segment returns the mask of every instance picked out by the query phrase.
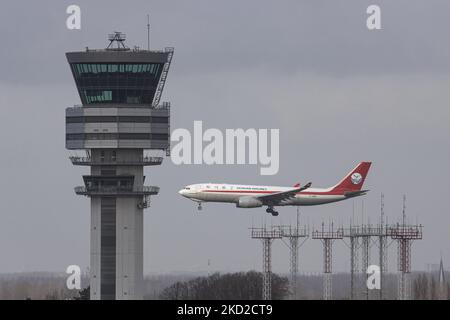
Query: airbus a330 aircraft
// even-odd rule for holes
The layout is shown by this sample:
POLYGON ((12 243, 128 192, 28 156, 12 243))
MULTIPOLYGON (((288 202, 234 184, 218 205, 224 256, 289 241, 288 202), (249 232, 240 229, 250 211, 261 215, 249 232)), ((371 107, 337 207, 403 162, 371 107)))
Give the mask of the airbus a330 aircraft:
POLYGON ((363 195, 364 195, 370 190, 361 190, 372 162, 361 162, 337 184, 329 188, 311 188, 311 182, 301 187, 299 183, 291 187, 263 186, 204 183, 190 185, 179 191, 179 194, 193 201, 198 202, 198 210, 202 209, 201 202, 211 202, 234 203, 240 208, 253 208, 267 206, 266 212, 275 216, 279 215, 274 206, 303 206, 318 205, 335 202, 363 195))

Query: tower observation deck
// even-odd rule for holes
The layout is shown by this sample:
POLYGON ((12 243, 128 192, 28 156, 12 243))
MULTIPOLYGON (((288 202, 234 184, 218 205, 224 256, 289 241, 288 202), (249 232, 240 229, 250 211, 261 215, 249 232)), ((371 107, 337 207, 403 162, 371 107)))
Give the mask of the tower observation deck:
POLYGON ((90 174, 83 176, 84 185, 75 188, 76 194, 90 197, 91 207, 90 299, 143 299, 143 210, 148 207, 150 196, 158 194, 159 187, 145 185, 144 166, 153 166, 162 164, 162 157, 144 156, 144 150, 162 150, 169 154, 170 146, 170 103, 166 102, 159 104, 173 54, 173 47, 159 51, 151 50, 129 49, 124 44, 125 36, 117 32, 109 36, 110 44, 106 49, 98 50, 87 49, 79 52, 67 52, 66 56, 72 72, 82 104, 66 109, 66 148, 70 150, 85 150, 86 156, 72 156, 70 159, 74 165, 90 166, 90 174))

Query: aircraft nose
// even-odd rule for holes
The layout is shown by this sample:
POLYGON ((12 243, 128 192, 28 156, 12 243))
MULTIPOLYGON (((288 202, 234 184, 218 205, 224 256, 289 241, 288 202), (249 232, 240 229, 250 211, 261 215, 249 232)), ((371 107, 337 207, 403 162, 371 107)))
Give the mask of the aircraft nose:
POLYGON ((182 196, 186 196, 186 190, 184 189, 182 189, 177 192, 182 196))

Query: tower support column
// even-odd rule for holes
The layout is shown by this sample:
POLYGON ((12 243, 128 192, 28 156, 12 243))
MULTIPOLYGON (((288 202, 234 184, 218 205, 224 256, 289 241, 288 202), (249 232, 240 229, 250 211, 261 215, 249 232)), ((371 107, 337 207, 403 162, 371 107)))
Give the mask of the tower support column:
POLYGON ((263 244, 263 300, 271 300, 272 287, 271 254, 271 249, 272 239, 268 238, 266 238, 262 240, 263 244))

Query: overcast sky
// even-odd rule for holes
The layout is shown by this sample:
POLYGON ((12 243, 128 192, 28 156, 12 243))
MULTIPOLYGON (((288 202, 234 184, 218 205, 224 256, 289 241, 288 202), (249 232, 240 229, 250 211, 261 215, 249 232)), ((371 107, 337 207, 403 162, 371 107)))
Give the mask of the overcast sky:
MULTIPOLYGON (((363 0, 317 1, 213 1, 209 0, 173 1, 2 1, 0 13, 2 48, 0 52, 0 198, 0 272, 45 271, 64 271, 69 264, 89 265, 89 234, 90 214, 89 199, 74 195, 73 187, 81 184, 87 168, 73 167, 67 157, 73 153, 65 149, 65 108, 80 102, 64 52, 107 47, 107 33, 118 30, 127 34, 127 45, 146 47, 146 13, 151 14, 151 48, 156 49, 173 46, 176 52, 162 99, 172 102, 171 127, 193 129, 193 120, 202 120, 205 128, 280 128, 280 172, 273 176, 260 176, 258 166, 239 166, 173 165, 168 157, 160 167, 146 168, 147 184, 160 185, 161 191, 145 214, 145 273, 192 271, 210 270, 232 271, 253 269, 261 271, 262 247, 258 241, 250 239, 248 228, 254 225, 294 222, 296 208, 279 208, 279 218, 270 218, 263 209, 238 209, 229 204, 206 204, 199 214, 195 204, 177 194, 178 190, 188 184, 208 181, 246 184, 287 185, 310 181, 317 187, 333 185, 360 161, 374 161, 366 183, 371 192, 366 197, 329 205, 301 208, 302 222, 317 227, 322 222, 348 223, 355 207, 355 216, 375 222, 378 218, 380 193, 385 192, 385 210, 390 222, 400 220, 403 194, 407 194, 407 213, 410 221, 424 224, 424 240, 413 244, 413 269, 425 269, 427 263, 437 263, 442 252, 446 263, 450 258, 450 151, 449 144, 450 58, 449 19, 450 1, 367 1, 363 0), (65 29, 66 6, 77 3, 82 9, 82 30, 76 31, 65 29), (366 28, 366 8, 373 2, 381 6, 382 30, 370 31, 366 28)), ((322 248, 319 240, 308 240, 300 250, 300 272, 322 272, 322 248)), ((273 245, 273 267, 276 272, 289 272, 289 255, 285 245, 280 240, 273 245)), ((343 242, 335 242, 334 271, 349 270, 349 251, 343 242)), ((389 247, 390 271, 396 271, 396 244, 389 247)), ((372 262, 376 262, 376 251, 373 247, 372 262)))

